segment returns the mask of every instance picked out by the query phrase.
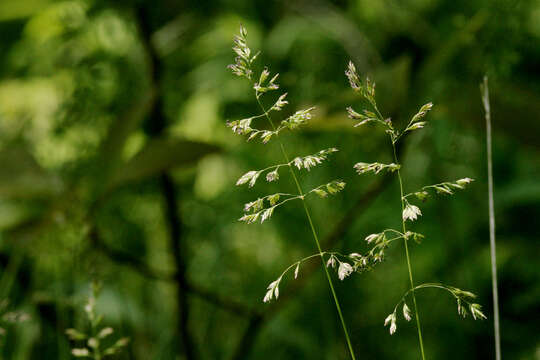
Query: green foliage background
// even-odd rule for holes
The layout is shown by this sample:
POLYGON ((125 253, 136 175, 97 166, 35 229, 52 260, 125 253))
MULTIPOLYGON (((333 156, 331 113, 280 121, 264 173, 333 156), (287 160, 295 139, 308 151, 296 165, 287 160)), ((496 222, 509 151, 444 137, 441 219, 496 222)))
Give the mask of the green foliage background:
MULTIPOLYGON (((394 178, 355 175, 352 165, 359 161, 390 161, 391 153, 384 134, 373 127, 353 128, 344 107, 358 103, 343 74, 349 58, 377 83, 377 99, 383 113, 402 125, 426 101, 435 103, 427 128, 410 135, 401 149, 407 192, 437 182, 469 176, 477 180, 467 191, 425 203, 422 218, 413 228, 427 236, 423 243, 411 249, 416 282, 442 281, 477 293, 489 320, 482 322, 459 318, 452 298, 432 290, 418 295, 429 359, 493 359, 484 121, 478 85, 485 72, 490 76, 494 137, 494 163, 503 358, 540 359, 540 287, 538 221, 540 214, 540 120, 540 1, 440 0, 261 1, 209 0, 200 1, 4 0, 0 1, 0 299, 10 299, 9 309, 27 312, 31 319, 9 326, 0 351, 4 359, 71 359, 65 328, 85 325, 83 307, 92 279, 104 283, 98 309, 117 333, 132 339, 120 359, 348 359, 342 333, 320 266, 282 284, 283 299, 272 305, 262 304, 265 287, 289 264, 316 251, 299 203, 278 209, 269 223, 249 226, 238 222, 243 204, 261 195, 294 185, 284 174, 280 184, 259 185, 252 190, 233 186, 240 174, 281 160, 276 144, 246 143, 225 127, 225 122, 257 113, 251 88, 225 69, 233 60, 232 39, 241 22, 248 29, 251 48, 263 50, 258 63, 280 73, 281 87, 289 93, 289 112, 312 104, 318 107, 312 123, 302 131, 283 138, 291 152, 299 156, 334 146, 341 150, 331 160, 302 178, 306 188, 337 176, 349 184, 337 198, 309 201, 319 232, 341 252, 365 252, 364 236, 400 224, 399 188, 394 178)), ((401 322, 397 335, 390 336, 382 322, 409 285, 401 245, 389 249, 387 261, 372 272, 351 277, 337 286, 359 359, 418 359, 414 324, 401 322)))

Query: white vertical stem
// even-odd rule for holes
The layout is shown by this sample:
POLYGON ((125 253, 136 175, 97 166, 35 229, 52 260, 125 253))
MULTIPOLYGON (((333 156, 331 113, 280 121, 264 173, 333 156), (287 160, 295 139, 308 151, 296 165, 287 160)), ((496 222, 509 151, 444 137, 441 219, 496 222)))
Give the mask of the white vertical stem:
POLYGON ((491 116, 490 111, 488 80, 487 76, 484 76, 483 83, 481 86, 481 92, 483 105, 485 113, 487 140, 487 156, 488 178, 488 190, 489 212, 490 238, 490 251, 491 261, 492 283, 492 288, 494 319, 495 347, 496 360, 501 360, 500 330, 499 317, 498 287, 497 282, 496 248, 494 203, 493 196, 493 181, 492 158, 491 116))

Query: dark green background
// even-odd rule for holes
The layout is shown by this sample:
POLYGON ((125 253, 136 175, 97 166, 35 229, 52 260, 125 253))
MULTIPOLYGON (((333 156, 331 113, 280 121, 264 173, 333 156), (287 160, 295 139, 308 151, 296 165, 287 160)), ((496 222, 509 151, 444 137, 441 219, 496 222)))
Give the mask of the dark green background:
MULTIPOLYGON (((330 161, 300 176, 305 189, 339 177, 348 183, 344 192, 334 198, 309 200, 322 241, 343 252, 366 252, 365 235, 400 225, 399 187, 394 178, 355 175, 352 165, 359 161, 391 161, 391 149, 383 132, 376 127, 353 128, 344 108, 350 104, 361 110, 362 103, 349 88, 344 71, 349 58, 377 83, 377 99, 383 114, 403 126, 424 102, 434 101, 426 128, 407 137, 400 149, 407 193, 423 185, 469 176, 476 179, 469 189, 452 197, 439 197, 422 205, 423 217, 411 227, 427 236, 422 244, 411 247, 416 282, 440 281, 475 292, 489 319, 483 322, 460 318, 449 294, 430 289, 418 294, 428 359, 494 359, 488 231, 485 127, 478 85, 485 73, 489 74, 493 117, 493 148, 503 359, 539 359, 540 273, 538 261, 540 98, 540 5, 538 1, 463 0, 249 1, 103 1, 1 0, 0 7, 0 298, 10 300, 9 309, 27 312, 31 320, 8 326, 1 353, 5 359, 71 359, 65 328, 86 326, 83 308, 92 279, 104 284, 97 308, 118 334, 132 338, 121 359, 348 359, 345 343, 321 267, 301 269, 299 280, 284 279, 281 286, 282 300, 270 305, 261 303, 267 285, 289 264, 316 251, 300 202, 279 208, 265 225, 238 223, 244 203, 274 191, 294 192, 293 182, 284 171, 279 183, 260 182, 252 189, 233 186, 242 173, 282 161, 277 143, 246 142, 225 127, 225 122, 258 113, 251 88, 225 68, 233 61, 232 40, 241 22, 248 30, 251 48, 263 51, 256 66, 268 65, 271 71, 280 73, 280 83, 292 102, 283 115, 315 104, 317 113, 308 127, 281 137, 291 154, 303 155, 334 146, 341 150, 330 161)), ((387 260, 372 271, 336 283, 358 359, 419 359, 415 326, 400 320, 397 334, 390 336, 382 322, 409 285, 402 245, 397 243, 387 251, 387 260)))

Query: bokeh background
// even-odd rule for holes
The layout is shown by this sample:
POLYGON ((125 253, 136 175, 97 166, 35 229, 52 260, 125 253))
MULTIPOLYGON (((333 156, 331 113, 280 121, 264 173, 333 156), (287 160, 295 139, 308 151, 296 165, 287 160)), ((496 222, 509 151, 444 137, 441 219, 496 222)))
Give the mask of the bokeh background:
MULTIPOLYGON (((406 192, 437 182, 470 176, 476 180, 469 189, 452 197, 439 197, 422 205, 423 216, 412 228, 427 235, 422 244, 411 247, 416 283, 440 281, 475 292, 489 319, 483 322, 460 318, 450 295, 430 289, 418 294, 427 356, 432 359, 494 359, 487 205, 485 126, 478 84, 486 73, 490 78, 493 124, 493 150, 503 357, 507 359, 540 359, 540 279, 538 233, 540 202, 540 2, 536 0, 419 0, 263 1, 205 0, 199 1, 1 0, 0 15, 0 299, 9 301, 2 311, 25 313, 30 319, 12 324, 3 318, 2 355, 4 359, 70 359, 72 345, 64 334, 65 328, 87 326, 84 307, 93 280, 103 284, 96 310, 104 315, 104 323, 132 341, 117 359, 348 359, 344 338, 319 262, 301 269, 298 280, 285 279, 281 286, 282 299, 273 304, 262 304, 266 286, 289 264, 316 251, 300 202, 281 207, 267 223, 248 225, 238 222, 244 203, 273 191, 294 191, 294 185, 284 171, 279 184, 261 182, 251 189, 233 185, 242 173, 282 161, 276 143, 246 142, 226 128, 225 122, 258 113, 251 87, 225 68, 233 61, 232 40, 241 22, 247 28, 251 48, 263 51, 256 66, 280 73, 280 83, 292 102, 283 115, 314 104, 318 110, 308 127, 282 137, 291 154, 303 155, 334 146, 341 150, 330 161, 301 176, 305 188, 338 178, 347 182, 347 190, 334 198, 308 200, 325 248, 348 252, 366 252, 365 235, 400 225, 399 189, 394 177, 355 175, 352 165, 359 161, 391 161, 391 151, 384 133, 376 127, 353 128, 344 108, 351 104, 361 110, 362 103, 349 88, 344 71, 349 58, 377 83, 377 99, 383 113, 403 126, 422 104, 432 100, 435 105, 428 117, 429 126, 407 137, 399 151, 403 160, 406 192)), ((360 359, 419 359, 415 325, 399 321, 397 334, 390 336, 382 321, 409 286, 403 249, 401 243, 388 249, 386 261, 371 272, 352 276, 336 285, 356 351, 360 359)))

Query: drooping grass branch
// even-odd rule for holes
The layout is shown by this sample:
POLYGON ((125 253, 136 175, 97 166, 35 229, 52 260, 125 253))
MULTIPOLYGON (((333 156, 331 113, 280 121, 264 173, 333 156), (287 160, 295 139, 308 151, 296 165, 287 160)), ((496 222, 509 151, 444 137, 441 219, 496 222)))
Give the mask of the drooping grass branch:
MULTIPOLYGON (((241 185, 249 182, 250 187, 254 186, 259 175, 264 171, 272 169, 266 176, 267 181, 276 181, 279 177, 277 170, 282 166, 288 167, 298 193, 294 195, 286 194, 288 198, 279 203, 280 193, 264 197, 247 204, 244 208, 246 214, 239 219, 248 223, 252 223, 260 219, 262 222, 271 217, 275 208, 291 200, 299 199, 302 203, 318 252, 317 256, 324 262, 324 255, 313 220, 305 199, 308 194, 314 193, 322 197, 339 192, 345 187, 345 183, 338 180, 319 186, 307 192, 304 192, 294 167, 309 169, 313 166, 320 164, 330 152, 335 152, 333 148, 329 152, 324 150, 316 154, 304 158, 300 157, 291 160, 279 136, 282 131, 295 130, 304 125, 311 119, 314 107, 297 111, 277 124, 272 120, 271 113, 281 111, 288 103, 286 99, 287 93, 281 94, 270 108, 266 108, 260 100, 265 94, 279 89, 277 82, 279 74, 276 74, 270 78, 270 72, 266 67, 260 74, 258 81, 254 82, 252 79, 253 71, 251 66, 260 53, 253 54, 247 43, 247 30, 241 26, 239 35, 235 37, 235 45, 233 49, 237 55, 235 63, 229 66, 235 75, 248 79, 252 85, 257 103, 263 113, 245 119, 229 122, 228 126, 236 133, 246 136, 248 140, 259 138, 264 144, 268 143, 271 139, 276 138, 285 163, 276 165, 259 171, 251 171, 243 175, 236 184, 241 185), (259 129, 252 125, 252 121, 264 116, 267 120, 271 130, 259 129), (265 207, 266 202, 270 203, 265 207)), ((335 291, 332 279, 327 268, 323 266, 325 273, 344 333, 351 359, 355 360, 355 355, 337 295, 335 291)), ((269 285, 268 290, 263 300, 267 302, 279 296, 279 287, 281 276, 269 285)))
MULTIPOLYGON (((280 302, 274 302, 270 308, 262 313, 255 313, 251 316, 234 352, 230 359, 233 360, 241 360, 247 357, 254 345, 257 335, 268 322, 278 314, 280 310, 284 308, 288 301, 294 298, 294 295, 302 290, 307 284, 312 275, 314 275, 319 268, 319 264, 314 262, 303 264, 302 273, 302 277, 291 283, 287 290, 280 298, 280 302)), ((321 248, 332 249, 341 240, 355 221, 357 221, 363 210, 369 206, 386 187, 389 182, 390 176, 384 176, 381 180, 377 181, 364 193, 358 198, 352 207, 348 209, 344 216, 336 223, 331 231, 321 241, 321 248)))
POLYGON ((491 120, 488 80, 487 76, 484 76, 483 82, 480 86, 482 101, 485 113, 486 129, 487 164, 488 178, 488 191, 489 213, 490 243, 491 272, 492 278, 492 291, 494 318, 495 350, 496 360, 501 360, 500 328, 499 319, 499 305, 498 296, 497 273, 496 250, 495 221, 495 217, 493 193, 493 176, 492 153, 491 120))
POLYGON ((425 127, 428 123, 423 119, 433 106, 431 102, 422 106, 401 131, 395 128, 391 120, 383 116, 377 105, 375 97, 375 84, 368 79, 364 82, 360 80, 353 62, 349 62, 348 68, 345 72, 350 84, 351 88, 370 104, 372 109, 358 112, 351 107, 347 107, 349 117, 357 122, 354 126, 361 126, 372 123, 383 127, 389 136, 394 162, 390 164, 358 162, 354 167, 360 175, 370 172, 377 174, 384 170, 397 174, 400 192, 401 218, 402 233, 394 229, 389 229, 377 234, 372 234, 366 237, 366 242, 375 244, 367 257, 373 260, 381 260, 384 248, 388 246, 391 241, 403 239, 410 288, 398 303, 391 314, 385 320, 384 325, 390 325, 390 334, 394 334, 397 328, 397 307, 403 302, 403 316, 409 322, 412 318, 412 314, 405 301, 408 295, 412 298, 420 352, 422 359, 426 358, 424 348, 421 324, 415 290, 427 287, 434 287, 450 291, 458 300, 458 312, 465 317, 466 311, 462 304, 466 302, 475 320, 485 318, 478 304, 469 302, 475 295, 447 285, 429 283, 415 286, 409 246, 409 240, 420 242, 424 235, 407 230, 407 221, 416 221, 422 213, 419 207, 411 203, 413 196, 423 201, 432 195, 433 191, 438 194, 452 195, 456 189, 462 189, 474 180, 467 178, 463 178, 453 182, 442 182, 437 184, 425 186, 417 191, 405 194, 404 189, 404 180, 401 172, 402 166, 396 150, 397 144, 406 135, 411 132, 425 127), (389 240, 385 237, 388 231, 400 235, 389 240))
POLYGON ((390 333, 394 334, 397 328, 396 321, 397 323, 397 311, 399 306, 403 304, 402 310, 403 316, 407 321, 411 321, 411 312, 406 302, 407 296, 412 295, 414 296, 415 291, 426 288, 435 288, 444 290, 450 293, 456 299, 457 305, 457 311, 464 319, 468 314, 468 310, 474 319, 486 319, 486 316, 482 313, 480 305, 471 301, 476 298, 476 294, 453 287, 438 283, 424 283, 408 290, 398 302, 394 308, 394 311, 386 317, 384 325, 386 326, 390 323, 390 333))

